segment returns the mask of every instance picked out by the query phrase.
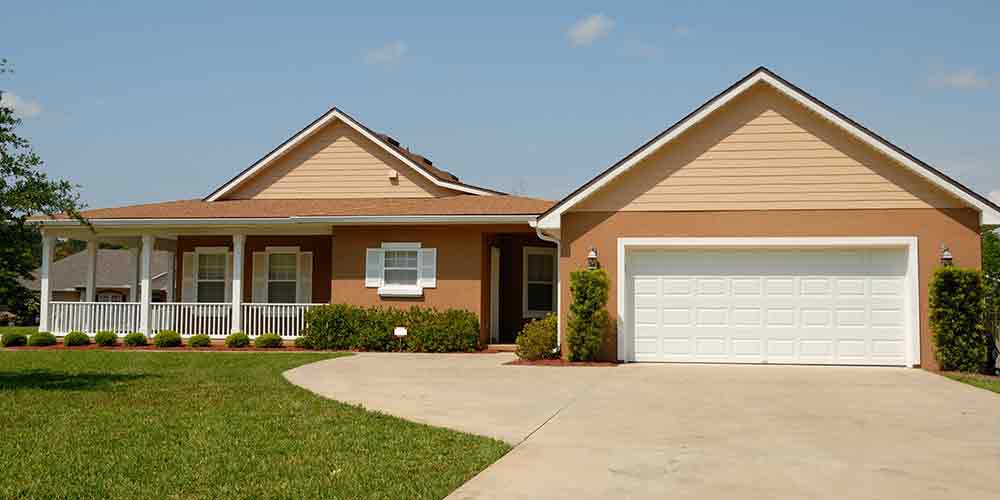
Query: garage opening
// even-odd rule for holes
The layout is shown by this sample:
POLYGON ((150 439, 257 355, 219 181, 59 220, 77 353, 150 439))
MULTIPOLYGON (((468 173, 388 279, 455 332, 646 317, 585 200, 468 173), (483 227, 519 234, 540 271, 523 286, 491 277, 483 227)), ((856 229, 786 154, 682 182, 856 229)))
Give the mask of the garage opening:
POLYGON ((912 332, 916 329, 909 266, 909 247, 881 247, 681 248, 636 246, 625 248, 627 334, 623 340, 625 358, 630 361, 879 365, 912 365, 912 332))

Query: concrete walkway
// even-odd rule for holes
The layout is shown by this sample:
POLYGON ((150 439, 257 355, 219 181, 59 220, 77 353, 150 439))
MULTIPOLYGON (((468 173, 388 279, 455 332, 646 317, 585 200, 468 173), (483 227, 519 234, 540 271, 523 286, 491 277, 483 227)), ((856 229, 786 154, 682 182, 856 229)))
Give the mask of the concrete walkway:
POLYGON ((503 366, 509 355, 364 354, 307 365, 285 373, 289 380, 320 394, 413 420, 499 438, 516 445, 511 452, 450 495, 449 499, 598 498, 909 498, 1000 498, 1000 396, 918 370, 881 368, 656 364, 585 368, 503 366))

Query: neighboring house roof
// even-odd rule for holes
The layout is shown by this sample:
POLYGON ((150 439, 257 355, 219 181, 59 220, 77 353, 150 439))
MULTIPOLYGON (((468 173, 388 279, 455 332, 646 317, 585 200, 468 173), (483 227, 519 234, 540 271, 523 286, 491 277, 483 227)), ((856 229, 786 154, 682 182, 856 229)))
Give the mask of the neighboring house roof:
MULTIPOLYGON (((333 199, 266 199, 228 200, 209 202, 198 200, 185 200, 102 209, 86 210, 81 213, 89 219, 227 219, 311 217, 404 216, 446 216, 537 215, 552 206, 553 202, 545 200, 507 195, 501 196, 456 195, 442 198, 355 198, 333 199)), ((56 214, 55 219, 70 220, 65 214, 56 214)))
POLYGON ((504 193, 467 184, 460 182, 457 176, 433 166, 430 160, 403 147, 396 141, 387 135, 375 132, 336 107, 333 107, 308 125, 204 198, 208 202, 218 201, 226 194, 231 192, 306 139, 336 120, 340 120, 379 146, 436 185, 464 193, 484 195, 503 195, 504 193))
MULTIPOLYGON (((96 274, 97 288, 129 288, 136 275, 136 262, 130 250, 99 249, 96 274)), ((86 287, 87 259, 87 251, 82 251, 53 262, 50 272, 50 287, 54 290, 74 290, 86 287)), ((151 270, 153 277, 153 289, 164 289, 168 286, 166 276, 170 259, 170 253, 165 251, 154 251, 151 270)), ((35 269, 33 280, 22 280, 22 284, 32 290, 40 290, 40 269, 35 269)))
POLYGON ((982 224, 1000 224, 1000 206, 903 150, 764 67, 760 67, 732 85, 568 195, 538 217, 538 226, 544 229, 554 229, 559 227, 562 214, 600 189, 613 179, 625 172, 736 97, 759 83, 766 83, 840 128, 972 207, 980 211, 982 224))

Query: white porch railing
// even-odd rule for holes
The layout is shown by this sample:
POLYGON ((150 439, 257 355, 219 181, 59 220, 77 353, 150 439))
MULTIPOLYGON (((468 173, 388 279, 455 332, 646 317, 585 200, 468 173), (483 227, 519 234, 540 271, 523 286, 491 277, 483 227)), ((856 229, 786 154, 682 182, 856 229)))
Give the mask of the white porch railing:
POLYGON ((246 303, 242 305, 242 323, 243 331, 252 337, 266 333, 275 333, 285 338, 299 337, 306 326, 305 313, 309 309, 323 304, 301 304, 297 303, 289 304, 246 303))
POLYGON ((173 330, 184 336, 189 336, 201 334, 216 338, 223 338, 231 333, 232 317, 231 319, 232 304, 228 303, 151 303, 151 327, 153 336, 161 330, 173 330))
POLYGON ((113 331, 121 335, 140 330, 140 302, 50 302, 50 309, 49 331, 55 334, 63 335, 73 331, 79 331, 91 334, 101 331, 113 331))

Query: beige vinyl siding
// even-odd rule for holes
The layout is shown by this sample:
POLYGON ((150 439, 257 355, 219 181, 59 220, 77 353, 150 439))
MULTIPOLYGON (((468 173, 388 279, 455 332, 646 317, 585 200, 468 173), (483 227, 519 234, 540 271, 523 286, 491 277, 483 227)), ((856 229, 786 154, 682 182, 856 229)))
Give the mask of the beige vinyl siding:
POLYGON ((924 208, 955 208, 963 206, 961 202, 765 84, 759 84, 616 179, 573 209, 583 211, 691 211, 714 210, 924 208))
POLYGON ((297 146, 231 193, 224 199, 268 199, 337 198, 409 198, 446 196, 458 193, 436 185, 342 122, 335 121, 297 146), (398 180, 389 179, 391 170, 398 171, 398 180))

